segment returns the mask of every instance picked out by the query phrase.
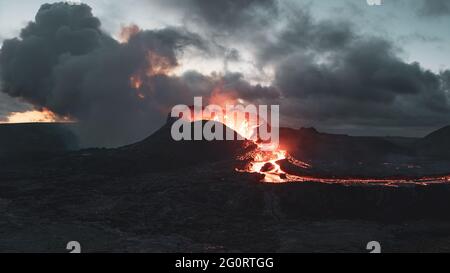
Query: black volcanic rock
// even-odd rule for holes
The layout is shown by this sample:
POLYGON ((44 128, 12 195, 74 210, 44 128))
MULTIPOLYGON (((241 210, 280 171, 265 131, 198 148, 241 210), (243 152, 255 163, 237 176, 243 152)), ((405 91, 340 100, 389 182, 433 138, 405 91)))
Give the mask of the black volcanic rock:
POLYGON ((271 163, 270 162, 265 164, 264 165, 261 169, 262 172, 269 172, 274 170, 275 168, 275 166, 271 163))
MULTIPOLYGON (((234 156, 254 147, 248 141, 180 142, 173 141, 170 135, 170 125, 166 125, 150 137, 138 143, 116 149, 93 149, 70 153, 32 168, 27 166, 20 169, 0 167, 0 246, 0 251, 31 252, 66 252, 65 245, 70 240, 78 240, 82 245, 83 252, 302 252, 309 251, 366 252, 365 243, 375 239, 381 241, 385 252, 424 251, 447 251, 450 238, 450 197, 450 184, 428 186, 408 185, 393 187, 362 185, 330 185, 318 183, 295 183, 279 184, 261 183, 259 174, 235 172, 234 156)), ((282 137, 291 145, 304 143, 299 141, 305 139, 318 146, 310 146, 311 151, 322 152, 319 140, 334 144, 333 135, 323 135, 311 129, 298 130, 282 129, 282 137)), ((343 136, 349 143, 355 139, 343 136)))
POLYGON ((40 169, 30 174, 20 172, 15 176, 6 177, 2 175, 5 169, 0 168, 0 220, 1 224, 0 251, 29 252, 66 252, 65 246, 70 239, 81 242, 83 252, 302 252, 308 251, 343 252, 365 252, 366 243, 375 239, 383 242, 384 252, 427 251, 447 251, 450 237, 450 218, 448 212, 450 208, 449 185, 412 186, 397 188, 385 187, 328 185, 315 183, 267 184, 256 181, 253 175, 235 172, 229 162, 206 163, 188 168, 133 175, 125 177, 79 173, 68 174, 62 170, 40 169))

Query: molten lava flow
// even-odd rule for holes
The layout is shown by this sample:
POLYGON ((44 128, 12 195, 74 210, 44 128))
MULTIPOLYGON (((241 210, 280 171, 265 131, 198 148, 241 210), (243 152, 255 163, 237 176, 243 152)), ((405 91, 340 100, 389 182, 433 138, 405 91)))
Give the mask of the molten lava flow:
POLYGON ((265 145, 256 143, 258 147, 253 158, 248 167, 248 171, 255 173, 259 173, 264 175, 264 182, 269 182, 273 183, 278 182, 284 182, 287 178, 287 174, 283 171, 277 161, 283 160, 287 158, 287 151, 283 150, 276 149, 268 151, 261 146, 265 145))
MULTIPOLYGON (((194 113, 189 117, 181 117, 193 122, 200 120, 210 120, 219 122, 238 133, 241 137, 254 142, 256 148, 245 157, 251 160, 244 170, 237 170, 242 172, 259 173, 264 175, 264 182, 273 183, 278 183, 285 182, 289 179, 289 175, 283 171, 278 162, 285 159, 291 159, 288 155, 287 151, 279 149, 278 146, 271 143, 261 142, 258 137, 258 127, 261 122, 260 117, 256 117, 256 120, 251 121, 249 116, 244 112, 230 114, 224 111, 223 115, 217 115, 209 113, 204 109, 200 109, 201 113, 197 113, 194 108, 194 113)), ((242 100, 233 97, 219 92, 213 92, 213 94, 209 99, 210 103, 221 106, 228 105, 235 105, 236 102, 242 102, 242 100)), ((301 167, 307 168, 309 165, 303 162, 297 161, 294 164, 301 167)), ((239 112, 238 107, 231 110, 239 112)))
POLYGON ((36 110, 23 112, 14 112, 10 113, 6 119, 6 123, 44 123, 49 122, 47 123, 58 122, 73 122, 69 117, 63 117, 59 116, 46 108, 44 108, 40 111, 36 110))

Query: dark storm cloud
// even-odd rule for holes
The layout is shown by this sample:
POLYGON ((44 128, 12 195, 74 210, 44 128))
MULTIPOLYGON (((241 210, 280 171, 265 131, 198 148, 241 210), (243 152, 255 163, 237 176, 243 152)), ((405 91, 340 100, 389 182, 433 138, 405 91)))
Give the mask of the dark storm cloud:
POLYGON ((438 16, 443 16, 450 15, 450 2, 447 0, 422 0, 421 2, 421 6, 419 10, 419 14, 423 16, 431 16, 429 17, 438 16))
POLYGON ((291 18, 286 27, 280 33, 276 34, 274 40, 263 42, 258 50, 258 60, 264 64, 267 62, 276 62, 294 53, 312 51, 324 53, 329 52, 336 52, 346 50, 346 48, 356 36, 353 30, 353 26, 349 22, 341 21, 327 21, 315 22, 313 18, 307 13, 303 11, 301 13, 297 13, 295 18, 291 18))
POLYGON ((238 73, 228 73, 221 78, 222 83, 224 90, 235 90, 238 94, 240 98, 251 101, 255 101, 259 99, 264 100, 269 100, 273 102, 280 97, 279 90, 272 86, 263 86, 259 84, 255 85, 249 84, 244 78, 242 74, 238 73))
POLYGON ((252 102, 263 101, 267 101, 276 102, 280 97, 280 93, 278 89, 272 86, 263 86, 259 84, 253 85, 246 81, 241 73, 232 73, 230 72, 223 75, 213 75, 207 76, 194 71, 185 72, 182 77, 183 82, 187 84, 190 90, 197 90, 198 94, 202 94, 207 97, 212 91, 219 90, 221 95, 229 95, 230 97, 239 98, 252 102))
POLYGON ((278 70, 276 82, 286 98, 295 102, 290 109, 288 114, 308 120, 314 124, 318 124, 326 126, 360 125, 373 126, 438 126, 448 124, 450 111, 448 97, 442 88, 440 76, 425 70, 417 64, 406 64, 396 59, 386 58, 386 52, 378 52, 379 48, 374 46, 374 48, 367 48, 355 49, 336 60, 331 60, 326 64, 318 64, 309 56, 296 56, 283 63, 278 70))
MULTIPOLYGON (((194 94, 209 94, 217 84, 224 84, 248 97, 261 93, 271 94, 274 90, 248 84, 241 76, 236 74, 217 77, 207 76, 197 77, 197 82, 192 82, 192 77, 167 76, 167 73, 178 65, 177 57, 188 45, 207 52, 207 46, 199 36, 182 29, 168 28, 152 31, 140 31, 131 36, 128 42, 121 44, 100 30, 100 21, 92 15, 90 7, 84 4, 78 5, 57 3, 43 5, 37 13, 35 20, 22 30, 20 37, 5 41, 0 54, 0 73, 3 83, 2 91, 11 96, 20 98, 39 107, 46 107, 60 115, 69 116, 80 122, 83 141, 90 145, 102 145, 111 146, 128 143, 143 138, 162 124, 173 105, 180 103, 191 104, 194 94), (140 84, 133 87, 130 81, 132 76, 140 84), (204 86, 209 89, 192 89, 196 85, 204 86)), ((235 51, 229 58, 238 58, 235 51)))
POLYGON ((165 2, 179 9, 183 9, 187 18, 196 22, 202 24, 219 29, 233 32, 248 27, 261 27, 270 23, 272 19, 275 19, 278 12, 276 0, 223 0, 219 1, 201 0, 192 0, 178 1, 170 0, 165 2))
POLYGON ((341 51, 337 54, 332 53, 326 60, 321 63, 317 55, 293 56, 281 64, 278 71, 277 83, 281 86, 284 94, 303 98, 311 96, 322 97, 346 97, 353 100, 389 103, 398 95, 412 95, 439 88, 439 77, 431 72, 425 71, 416 63, 408 64, 397 58, 391 46, 387 41, 375 39, 365 39, 353 41, 346 51, 341 51))
POLYGON ((317 21, 305 10, 284 13, 286 20, 285 27, 272 35, 272 40, 257 43, 261 45, 256 50, 260 66, 275 65, 275 80, 273 84, 281 91, 285 105, 281 108, 285 115, 305 120, 310 124, 326 127, 353 126, 371 126, 375 127, 396 126, 424 126, 437 127, 450 123, 450 106, 448 93, 444 89, 445 77, 449 72, 437 74, 425 69, 418 63, 407 63, 399 57, 400 51, 392 41, 382 37, 374 37, 359 34, 350 22, 342 21, 317 21))

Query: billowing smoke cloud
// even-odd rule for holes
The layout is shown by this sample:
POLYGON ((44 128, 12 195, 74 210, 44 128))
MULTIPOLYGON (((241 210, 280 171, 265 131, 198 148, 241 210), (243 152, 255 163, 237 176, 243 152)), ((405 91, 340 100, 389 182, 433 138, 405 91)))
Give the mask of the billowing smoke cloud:
POLYGON ((190 46, 207 51, 206 45, 199 36, 181 29, 169 28, 152 31, 134 31, 127 42, 121 44, 100 30, 100 21, 93 16, 89 6, 60 3, 43 5, 37 13, 35 20, 22 30, 20 38, 5 41, 0 56, 1 76, 3 83, 3 91, 13 97, 18 97, 39 107, 45 107, 63 116, 68 116, 80 121, 83 141, 86 145, 99 145, 114 146, 129 143, 144 137, 159 127, 164 121, 172 106, 179 103, 191 104, 194 94, 209 95, 218 84, 249 97, 265 92, 273 92, 260 86, 251 86, 238 74, 223 77, 188 74, 181 77, 167 75, 178 64, 177 57, 186 47, 190 46))

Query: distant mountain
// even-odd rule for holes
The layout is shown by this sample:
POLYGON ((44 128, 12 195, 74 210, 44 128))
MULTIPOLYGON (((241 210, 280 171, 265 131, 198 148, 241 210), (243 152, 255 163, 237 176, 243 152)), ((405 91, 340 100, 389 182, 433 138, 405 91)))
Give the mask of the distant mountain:
POLYGON ((440 129, 434 132, 419 140, 415 144, 415 149, 419 155, 428 156, 438 158, 446 159, 450 159, 450 125, 440 129))
POLYGON ((0 124, 0 161, 4 164, 8 162, 33 162, 33 161, 51 157, 72 150, 78 149, 78 143, 77 138, 70 128, 72 124, 56 123, 25 123, 23 124, 0 124))
MULTIPOLYGON (((153 134, 140 142, 114 149, 91 149, 75 151, 78 147, 76 138, 71 129, 72 124, 8 124, 0 125, 0 162, 33 162, 44 159, 55 158, 50 164, 56 168, 68 168, 79 170, 92 170, 100 172, 113 172, 117 174, 125 173, 168 170, 205 163, 223 161, 233 161, 237 156, 245 154, 256 146, 250 141, 174 141, 171 136, 171 119, 166 124, 153 134)), ((288 128, 280 128, 280 143, 282 148, 288 151, 290 155, 299 160, 307 162, 317 167, 318 173, 327 171, 331 174, 337 174, 340 169, 342 173, 366 174, 368 168, 376 170, 381 174, 389 172, 422 172, 425 168, 421 170, 414 167, 420 161, 419 157, 429 157, 434 160, 450 159, 450 125, 430 134, 422 139, 383 137, 358 137, 343 135, 321 133, 313 128, 292 129, 288 128), (401 170, 396 164, 402 164, 401 170)), ((431 167, 429 173, 440 173, 446 166, 431 167)))
POLYGON ((308 161, 322 161, 351 163, 360 162, 381 162, 389 157, 401 155, 408 155, 410 150, 395 143, 380 137, 356 137, 345 135, 340 135, 320 133, 313 128, 303 128, 298 130, 287 128, 281 128, 280 135, 282 145, 289 151, 291 155, 298 159, 308 161))

